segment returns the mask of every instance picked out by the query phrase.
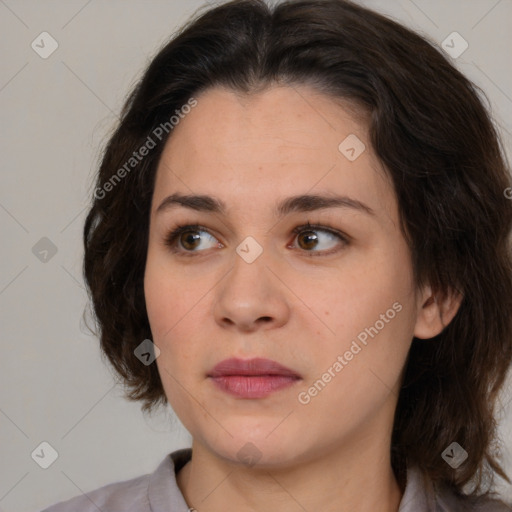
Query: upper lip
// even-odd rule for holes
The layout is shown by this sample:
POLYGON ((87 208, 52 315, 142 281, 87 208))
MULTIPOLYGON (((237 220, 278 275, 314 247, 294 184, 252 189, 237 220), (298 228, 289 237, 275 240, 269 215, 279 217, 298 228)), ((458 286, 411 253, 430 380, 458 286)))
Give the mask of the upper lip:
POLYGON ((240 375, 251 376, 271 375, 288 376, 297 378, 301 378, 296 372, 272 360, 263 358, 242 359, 234 358, 229 358, 220 362, 212 369, 208 375, 209 377, 230 376, 240 375))

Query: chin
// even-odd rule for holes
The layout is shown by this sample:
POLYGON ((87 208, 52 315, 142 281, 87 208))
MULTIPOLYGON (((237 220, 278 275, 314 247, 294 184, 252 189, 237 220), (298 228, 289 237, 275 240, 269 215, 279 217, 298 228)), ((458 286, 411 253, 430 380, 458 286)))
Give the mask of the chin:
POLYGON ((279 422, 269 422, 270 429, 263 425, 260 429, 250 428, 246 423, 235 430, 225 426, 231 432, 236 432, 232 437, 225 432, 223 436, 212 439, 205 439, 207 445, 217 456, 229 461, 249 467, 268 469, 293 465, 298 455, 297 447, 302 445, 299 439, 291 435, 284 429, 280 432, 272 431, 279 422))
POLYGON ((241 465, 242 467, 267 470, 294 465, 294 459, 296 454, 277 446, 271 445, 263 445, 249 441, 240 442, 240 448, 233 450, 232 446, 228 447, 229 453, 219 453, 219 456, 226 458, 232 462, 241 465))

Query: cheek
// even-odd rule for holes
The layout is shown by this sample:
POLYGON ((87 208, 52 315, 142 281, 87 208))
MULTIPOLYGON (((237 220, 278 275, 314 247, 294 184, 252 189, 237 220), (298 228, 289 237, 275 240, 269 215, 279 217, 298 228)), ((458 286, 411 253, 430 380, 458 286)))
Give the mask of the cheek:
POLYGON ((323 334, 316 337, 315 348, 310 350, 308 377, 302 389, 306 395, 317 393, 319 398, 312 399, 308 414, 314 411, 321 415, 328 409, 329 415, 343 423, 347 421, 344 412, 333 412, 351 410, 357 415, 367 415, 380 406, 397 384, 409 349, 414 327, 414 295, 411 290, 412 282, 405 271, 401 273, 389 265, 359 273, 351 272, 335 286, 331 283, 319 291, 313 300, 325 300, 326 295, 330 297, 329 306, 322 309, 322 318, 335 335, 325 329, 316 329, 323 334), (319 382, 318 387, 322 392, 316 392, 317 381, 330 382, 323 390, 323 384, 319 382), (334 402, 340 409, 333 408, 334 402))
POLYGON ((159 258, 148 255, 144 279, 144 293, 147 313, 153 336, 157 339, 164 340, 180 322, 185 321, 194 304, 197 300, 197 282, 192 285, 177 272, 173 271, 169 265, 159 261, 159 258))
MULTIPOLYGON (((356 329, 361 330, 377 322, 382 314, 393 319, 403 316, 402 311, 395 318, 394 314, 399 307, 392 305, 398 302, 404 309, 413 296, 413 280, 409 262, 405 259, 393 259, 396 255, 384 255, 374 258, 370 261, 362 261, 358 264, 351 265, 339 275, 337 279, 329 281, 323 289, 317 289, 314 299, 317 303, 323 303, 327 305, 328 314, 327 318, 336 332, 345 332, 356 329)), ((392 321, 385 326, 391 325, 392 321)))
MULTIPOLYGON (((392 381, 401 367, 413 336, 415 318, 414 285, 411 267, 407 251, 396 251, 384 251, 372 256, 371 261, 361 259, 339 274, 337 279, 325 282, 324 286, 316 288, 315 295, 310 298, 312 304, 326 304, 321 310, 320 318, 329 329, 317 329, 317 334, 323 334, 317 338, 317 342, 324 345, 320 356, 322 365, 329 367, 339 355, 352 351, 348 356, 352 368, 374 368, 378 374, 387 375, 392 381)), ((358 380, 361 376, 357 371, 351 377, 358 380)))
POLYGON ((188 299, 178 290, 182 287, 178 276, 170 275, 169 271, 160 269, 149 262, 145 274, 144 285, 146 308, 154 343, 161 350, 156 362, 167 399, 174 411, 185 417, 188 409, 186 396, 183 395, 183 390, 191 387, 189 380, 191 374, 186 370, 194 367, 194 344, 190 336, 191 322, 195 322, 193 316, 195 311, 188 299))
POLYGON ((182 273, 176 272, 169 268, 148 257, 144 281, 144 289, 147 313, 154 342, 160 350, 160 356, 157 360, 158 367, 166 388, 174 387, 174 382, 170 375, 175 376, 181 382, 187 380, 189 372, 185 369, 197 367, 197 353, 201 350, 196 334, 197 328, 205 322, 199 318, 205 314, 204 309, 207 302, 201 299, 212 285, 201 280, 193 280, 182 273))

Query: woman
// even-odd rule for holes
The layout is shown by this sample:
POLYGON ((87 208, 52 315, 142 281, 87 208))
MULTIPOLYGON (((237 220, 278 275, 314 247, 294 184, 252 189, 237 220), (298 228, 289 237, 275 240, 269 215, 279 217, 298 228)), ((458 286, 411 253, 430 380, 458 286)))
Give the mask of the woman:
POLYGON ((508 480, 493 449, 496 431, 495 404, 512 359, 512 271, 509 244, 512 204, 505 195, 510 183, 497 135, 474 87, 430 43, 389 19, 350 2, 339 0, 285 2, 271 8, 259 0, 239 0, 212 8, 195 18, 157 54, 125 104, 119 126, 106 147, 84 231, 85 254, 84 271, 98 323, 102 349, 127 385, 129 398, 142 401, 145 412, 168 402, 194 438, 192 447, 170 453, 153 474, 119 482, 45 509, 49 512, 102 510, 106 511, 345 510, 394 512, 511 510, 488 491, 495 473, 508 480))

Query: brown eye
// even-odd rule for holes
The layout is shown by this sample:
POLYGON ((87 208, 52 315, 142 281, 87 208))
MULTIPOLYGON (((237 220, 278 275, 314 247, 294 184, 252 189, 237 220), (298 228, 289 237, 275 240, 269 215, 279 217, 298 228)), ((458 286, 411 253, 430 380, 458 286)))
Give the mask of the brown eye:
POLYGON ((318 238, 313 231, 305 231, 298 235, 298 241, 302 240, 304 241, 304 245, 300 244, 301 248, 306 249, 311 249, 315 247, 318 242, 318 238))
POLYGON ((348 237, 344 236, 336 230, 322 226, 316 226, 309 224, 296 227, 293 231, 297 236, 297 244, 299 248, 314 255, 328 254, 336 251, 336 247, 340 245, 340 240, 343 246, 348 244, 348 237), (325 243, 327 242, 331 239, 331 243, 325 243))
POLYGON ((197 235, 197 232, 191 231, 184 231, 179 235, 179 240, 183 247, 187 250, 194 250, 197 246, 201 238, 200 235, 197 235))
MULTIPOLYGON (((199 225, 182 225, 177 227, 166 236, 165 241, 165 245, 171 248, 172 252, 177 253, 187 256, 193 256, 198 254, 211 247, 223 247, 221 243, 205 228, 199 225), (200 248, 202 244, 208 244, 207 238, 211 239, 210 247, 206 247, 200 248)), ((309 224, 296 227, 293 231, 297 236, 298 244, 298 248, 311 255, 320 255, 333 253, 340 244, 344 245, 348 245, 349 239, 336 230, 322 226, 313 225, 309 224), (327 247, 323 247, 330 240, 327 247)))
POLYGON ((192 255, 201 252, 209 247, 206 247, 202 249, 198 249, 205 240, 206 244, 209 237, 212 242, 210 247, 220 246, 220 244, 204 227, 197 225, 183 225, 177 227, 166 236, 165 243, 173 252, 180 253, 180 252, 186 255, 192 255))

